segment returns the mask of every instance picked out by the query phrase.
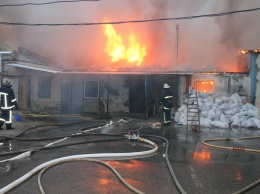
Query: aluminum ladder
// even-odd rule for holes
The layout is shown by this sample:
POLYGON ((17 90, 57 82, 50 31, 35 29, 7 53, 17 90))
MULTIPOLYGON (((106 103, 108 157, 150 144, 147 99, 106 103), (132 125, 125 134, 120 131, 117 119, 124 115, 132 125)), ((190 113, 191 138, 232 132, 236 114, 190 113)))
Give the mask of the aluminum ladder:
POLYGON ((187 132, 189 128, 189 127, 194 131, 199 132, 201 131, 200 126, 200 115, 199 111, 197 91, 195 91, 195 94, 190 95, 190 94, 188 95, 187 102, 187 117, 186 134, 186 139, 187 137, 187 132))

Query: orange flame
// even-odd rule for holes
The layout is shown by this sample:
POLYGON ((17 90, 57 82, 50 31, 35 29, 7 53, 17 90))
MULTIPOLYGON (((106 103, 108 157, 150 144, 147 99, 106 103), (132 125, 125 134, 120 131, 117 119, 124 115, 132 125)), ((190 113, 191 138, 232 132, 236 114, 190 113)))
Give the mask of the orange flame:
POLYGON ((141 46, 138 42, 134 34, 129 35, 128 38, 128 45, 125 45, 121 36, 117 34, 116 30, 113 28, 112 24, 105 24, 104 26, 103 24, 104 30, 104 34, 106 35, 107 39, 106 48, 105 46, 105 51, 111 58, 111 62, 116 62, 126 60, 130 63, 137 63, 137 66, 140 66, 143 61, 144 57, 146 56, 147 52, 146 46, 141 46))

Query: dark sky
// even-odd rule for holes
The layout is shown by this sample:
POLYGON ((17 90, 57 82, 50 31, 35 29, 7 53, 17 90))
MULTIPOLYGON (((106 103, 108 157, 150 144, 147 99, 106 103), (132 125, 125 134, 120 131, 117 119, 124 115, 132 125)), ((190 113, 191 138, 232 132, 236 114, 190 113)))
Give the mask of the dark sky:
MULTIPOLYGON (((176 25, 179 25, 178 69, 185 70, 193 68, 204 70, 209 70, 222 69, 230 66, 236 68, 235 52, 240 49, 260 49, 260 41, 259 37, 260 27, 258 20, 260 17, 260 10, 255 12, 241 13, 227 16, 204 18, 185 20, 177 20, 156 22, 114 25, 118 34, 123 35, 133 33, 148 45, 148 55, 142 66, 137 68, 150 68, 154 69, 169 68, 176 68, 175 60, 176 48, 176 25)), ((237 10, 248 9, 260 7, 260 0, 254 0, 146 0, 101 0, 98 2, 63 3, 40 6, 0 7, 0 21, 24 23, 80 23, 103 22, 105 18, 111 21, 144 20, 149 19, 198 15, 232 11, 237 10)), ((33 51, 41 55, 55 60, 67 66, 77 66, 87 68, 93 68, 106 69, 115 66, 109 62, 110 59, 104 51, 106 40, 103 31, 102 25, 84 26, 51 26, 33 27, 28 26, 22 27, 0 25, 0 49, 14 49, 18 47, 23 47, 33 51)), ((1 0, 0 5, 13 3, 13 4, 33 2, 49 2, 53 0, 40 0, 34 1, 26 0, 1 0)), ((129 66, 125 65, 119 64, 125 67, 129 66)))

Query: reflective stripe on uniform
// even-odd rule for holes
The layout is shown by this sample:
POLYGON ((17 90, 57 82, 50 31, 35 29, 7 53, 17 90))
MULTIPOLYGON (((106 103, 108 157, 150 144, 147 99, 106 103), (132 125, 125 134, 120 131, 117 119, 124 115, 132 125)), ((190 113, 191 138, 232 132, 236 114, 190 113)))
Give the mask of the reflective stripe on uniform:
POLYGON ((172 108, 168 108, 163 106, 164 109, 169 110, 172 108))
POLYGON ((9 116, 9 120, 4 121, 8 124, 11 124, 12 122, 12 111, 10 109, 9 116))
POLYGON ((166 96, 165 99, 172 98, 174 96, 166 96))
POLYGON ((166 120, 166 115, 164 111, 163 115, 164 119, 164 123, 171 123, 171 120, 166 120))
POLYGON ((6 110, 7 110, 11 109, 15 107, 15 105, 8 107, 1 107, 1 109, 6 110))
MULTIPOLYGON (((3 107, 1 107, 1 109, 6 110, 7 110, 11 109, 15 107, 15 105, 9 106, 8 107, 8 103, 7 98, 8 94, 3 92, 0 92, 0 95, 3 95, 4 97, 4 101, 5 103, 3 107)), ((15 97, 12 101, 11 99, 11 102, 15 102, 16 101, 15 97)))

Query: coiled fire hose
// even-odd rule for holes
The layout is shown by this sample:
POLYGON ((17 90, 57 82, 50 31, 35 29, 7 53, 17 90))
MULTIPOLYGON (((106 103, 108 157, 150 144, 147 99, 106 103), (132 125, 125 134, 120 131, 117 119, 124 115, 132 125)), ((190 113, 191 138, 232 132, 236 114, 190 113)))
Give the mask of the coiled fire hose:
POLYGON ((17 186, 29 178, 37 172, 52 165, 56 163, 68 161, 75 159, 79 159, 98 158, 107 158, 105 157, 111 158, 126 157, 141 156, 148 155, 154 153, 158 150, 158 145, 149 140, 135 136, 127 136, 128 139, 141 141, 149 144, 153 146, 154 148, 150 150, 146 151, 137 152, 125 153, 107 153, 89 154, 73 155, 52 160, 44 163, 38 166, 26 174, 1 189, 0 190, 0 194, 3 194, 9 191, 17 186))
POLYGON ((234 147, 220 146, 207 143, 205 142, 216 141, 220 141, 227 140, 225 141, 238 140, 242 140, 255 139, 260 138, 260 136, 252 136, 250 137, 233 138, 211 138, 203 140, 202 143, 207 146, 209 146, 215 148, 225 149, 237 151, 246 151, 260 153, 260 150, 256 149, 252 149, 244 148, 234 147))

